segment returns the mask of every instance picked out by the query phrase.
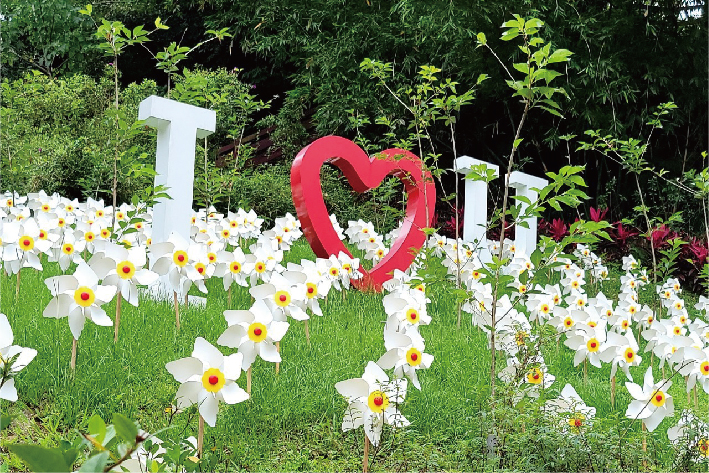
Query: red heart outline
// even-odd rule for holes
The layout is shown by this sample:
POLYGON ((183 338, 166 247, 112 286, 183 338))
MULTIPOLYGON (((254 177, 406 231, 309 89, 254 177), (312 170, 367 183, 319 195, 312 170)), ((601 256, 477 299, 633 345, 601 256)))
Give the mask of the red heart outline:
POLYGON ((359 289, 381 291, 382 283, 390 279, 395 269, 406 270, 414 260, 416 253, 426 241, 426 236, 422 229, 429 227, 435 211, 436 189, 430 172, 423 172, 421 159, 407 150, 388 149, 370 158, 354 141, 335 136, 326 136, 315 141, 300 151, 292 164, 291 173, 291 186, 293 200, 302 229, 316 256, 324 258, 343 252, 352 257, 332 226, 322 193, 320 173, 323 164, 331 163, 341 170, 354 190, 361 193, 378 187, 386 176, 398 177, 403 183, 408 196, 406 214, 401 231, 387 255, 369 271, 359 267, 363 277, 353 282, 359 289))

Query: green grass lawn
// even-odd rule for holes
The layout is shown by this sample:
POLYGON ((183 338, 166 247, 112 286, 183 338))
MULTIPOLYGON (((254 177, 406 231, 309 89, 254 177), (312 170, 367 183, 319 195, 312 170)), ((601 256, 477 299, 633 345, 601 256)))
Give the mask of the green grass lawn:
MULTIPOLYGON (((21 442, 54 446, 62 438, 70 438, 87 429, 88 418, 97 413, 108 422, 115 411, 137 420, 148 433, 167 428, 170 416, 164 412, 173 400, 179 385, 164 367, 166 363, 191 354, 195 338, 201 336, 214 344, 227 325, 222 314, 228 304, 220 280, 210 280, 207 308, 181 307, 182 329, 176 333, 173 306, 143 298, 138 309, 124 303, 118 344, 113 344, 113 329, 87 323, 79 342, 76 378, 68 373, 72 339, 66 319, 44 319, 42 312, 52 297, 42 281, 60 271, 56 265, 47 263, 43 274, 25 268, 22 273, 20 299, 15 302, 15 279, 1 276, 1 311, 7 315, 15 335, 14 344, 38 350, 38 356, 16 379, 20 400, 9 406, 10 413, 20 416, 0 437, 0 462, 12 471, 25 469, 18 458, 8 453, 7 444, 21 442)), ((322 307, 325 317, 310 320, 311 346, 307 345, 302 324, 293 322, 281 345, 283 362, 278 376, 273 365, 258 359, 254 366, 252 399, 234 406, 221 404, 216 428, 206 427, 205 451, 219 459, 218 469, 231 471, 356 470, 361 468, 364 431, 340 432, 346 402, 333 387, 338 381, 361 376, 368 361, 376 361, 384 352, 382 331, 386 319, 380 295, 346 291, 344 296, 333 290, 322 307)), ((465 471, 491 469, 548 469, 538 455, 561 455, 554 440, 547 442, 535 428, 539 416, 530 403, 506 410, 507 414, 496 421, 507 426, 506 451, 502 458, 489 458, 484 446, 487 436, 492 430, 489 400, 490 355, 484 333, 471 325, 470 317, 464 314, 462 329, 456 327, 456 307, 445 286, 429 290, 431 325, 420 328, 428 351, 436 357, 430 369, 418 373, 423 388, 420 392, 411 387, 401 411, 413 425, 394 435, 386 428, 380 446, 371 456, 373 470, 436 470, 465 471), (530 442, 527 447, 514 444, 521 441, 530 442), (527 449, 530 458, 517 454, 527 449)), ((609 365, 600 370, 589 367, 589 382, 584 385, 582 369, 572 366, 573 353, 565 347, 550 344, 545 347, 545 360, 556 380, 547 397, 555 397, 565 384, 570 382, 588 405, 597 407, 596 424, 587 437, 590 450, 606 447, 609 451, 590 451, 599 458, 615 448, 628 457, 627 469, 637 469, 637 447, 641 423, 624 420, 624 412, 631 399, 624 387, 624 376, 619 369, 616 409, 610 406, 609 365), (626 441, 619 447, 610 436, 629 427, 626 441)), ((683 380, 676 376, 670 393, 675 399, 675 418, 664 421, 647 439, 652 464, 667 470, 673 463, 666 433, 687 403, 683 380)), ((198 432, 195 408, 175 416, 164 437, 181 438, 198 432)), ((246 289, 234 286, 233 309, 249 309, 252 300, 246 289)), ((303 239, 286 256, 287 262, 315 257, 303 239)), ((643 353, 643 366, 631 370, 639 384, 651 358, 643 353)), ((602 287, 607 296, 615 297, 619 283, 612 279, 602 287)), ((699 393, 700 413, 706 415, 707 395, 699 393)), ((115 301, 103 307, 112 318, 115 313, 115 301)), ((662 377, 655 360, 655 379, 662 377)), ((505 366, 504 356, 500 354, 498 368, 505 366)), ((694 303, 684 294, 688 308, 694 303)), ((245 374, 238 381, 245 388, 245 374)), ((608 469, 604 462, 595 468, 608 469)))

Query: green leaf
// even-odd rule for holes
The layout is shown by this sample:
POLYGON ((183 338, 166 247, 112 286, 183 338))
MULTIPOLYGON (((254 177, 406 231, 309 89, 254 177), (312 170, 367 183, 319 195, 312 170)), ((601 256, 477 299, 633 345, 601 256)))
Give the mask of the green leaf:
POLYGON ((528 74, 529 72, 529 66, 525 63, 514 63, 513 66, 515 69, 525 74, 528 74))
POLYGON ((523 140, 525 138, 519 138, 515 140, 514 141, 513 146, 516 150, 517 149, 523 140))
POLYGON ((503 34, 500 39, 504 41, 509 41, 515 39, 518 35, 519 37, 519 32, 514 30, 509 30, 504 33, 503 34))
POLYGON ((138 434, 138 429, 134 422, 129 419, 121 414, 117 413, 114 413, 113 418, 113 423, 115 427, 117 434, 120 439, 131 443, 131 444, 135 443, 135 440, 138 434))
POLYGON ((93 415, 90 419, 88 424, 89 434, 93 436, 99 443, 103 443, 105 437, 106 431, 106 425, 101 417, 97 415, 93 415))
POLYGON ((482 32, 481 32, 477 34, 477 39, 479 44, 481 45, 485 45, 487 42, 485 34, 482 32))
POLYGON ((66 462, 60 449, 56 448, 47 448, 36 445, 21 444, 8 445, 8 449, 20 458, 30 470, 36 473, 45 473, 55 472, 68 473, 70 469, 66 462))
POLYGON ((0 418, 0 431, 8 427, 15 417, 16 416, 5 415, 1 415, 0 418))
POLYGON ((569 56, 573 54, 572 52, 566 49, 557 49, 549 56, 548 61, 549 64, 559 62, 564 62, 568 61, 569 56))
POLYGON ((96 472, 102 472, 106 466, 108 462, 109 456, 109 452, 105 451, 93 456, 84 462, 78 472, 87 472, 91 473, 96 472))

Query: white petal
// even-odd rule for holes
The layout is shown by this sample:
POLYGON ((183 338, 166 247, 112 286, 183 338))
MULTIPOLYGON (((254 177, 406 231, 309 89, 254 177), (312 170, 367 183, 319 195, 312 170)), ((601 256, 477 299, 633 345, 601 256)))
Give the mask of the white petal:
POLYGON ((17 391, 14 385, 14 379, 10 377, 10 379, 5 381, 5 382, 0 389, 0 399, 5 399, 11 402, 17 401, 18 397, 17 391))
POLYGON ((223 363, 223 356, 221 352, 202 337, 198 337, 195 341, 192 356, 197 358, 203 362, 208 368, 219 368, 223 363))
POLYGON ((262 359, 269 362, 278 362, 282 361, 279 353, 275 346, 271 343, 267 341, 263 341, 258 344, 259 354, 262 359))
POLYGON ((217 341, 218 344, 224 346, 231 348, 237 348, 241 345, 242 341, 247 335, 245 329, 240 325, 231 325, 224 331, 217 341))
POLYGON ((13 342, 13 333, 8 320, 5 314, 0 314, 0 348, 9 347, 13 342))
POLYGON ((280 341, 286 333, 289 327, 289 322, 273 321, 270 325, 268 331, 268 337, 274 341, 280 341))
POLYGON ((204 391, 206 394, 206 396, 200 396, 200 402, 199 411, 202 416, 207 424, 212 427, 215 427, 216 423, 216 420, 219 408, 217 399, 210 393, 204 391))
POLYGON ((183 409, 199 401, 199 394, 203 389, 202 382, 184 382, 179 388, 175 396, 177 408, 183 409))
POLYGON ((380 357, 377 363, 381 368, 385 369, 392 369, 401 358, 400 355, 400 348, 392 348, 380 357))
MULTIPOLYGON (((219 392, 222 396, 225 403, 229 404, 233 404, 242 402, 250 398, 247 392, 241 388, 235 383, 231 383, 224 386, 219 392)), ((241 367, 239 365, 239 370, 241 367)))
POLYGON ((235 380, 239 378, 242 370, 243 360, 243 353, 236 353, 231 355, 224 357, 223 371, 224 375, 227 380, 235 380))
POLYGON ((68 317, 69 325, 74 339, 78 340, 84 327, 85 321, 85 317, 83 311, 78 306, 68 313, 68 317))
POLYGON ((199 375, 203 373, 203 366, 201 361, 194 357, 188 357, 167 363, 166 366, 167 371, 174 376, 177 381, 181 383, 185 383, 191 377, 195 375, 199 375))
POLYGON ((363 378, 355 378, 343 381, 342 381, 335 384, 336 390, 342 395, 351 400, 366 397, 369 395, 369 385, 363 378))

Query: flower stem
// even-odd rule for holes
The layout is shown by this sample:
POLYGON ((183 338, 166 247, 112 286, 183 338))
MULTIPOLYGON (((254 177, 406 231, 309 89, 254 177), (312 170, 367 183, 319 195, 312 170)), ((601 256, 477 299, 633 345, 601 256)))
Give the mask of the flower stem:
POLYGON ((122 300, 122 295, 121 291, 118 291, 116 305, 116 317, 115 322, 114 339, 114 343, 117 343, 119 330, 121 312, 122 300))
POLYGON ((203 455, 204 430, 204 419, 201 413, 199 417, 198 430, 198 438, 197 442, 198 456, 201 459, 203 455))

